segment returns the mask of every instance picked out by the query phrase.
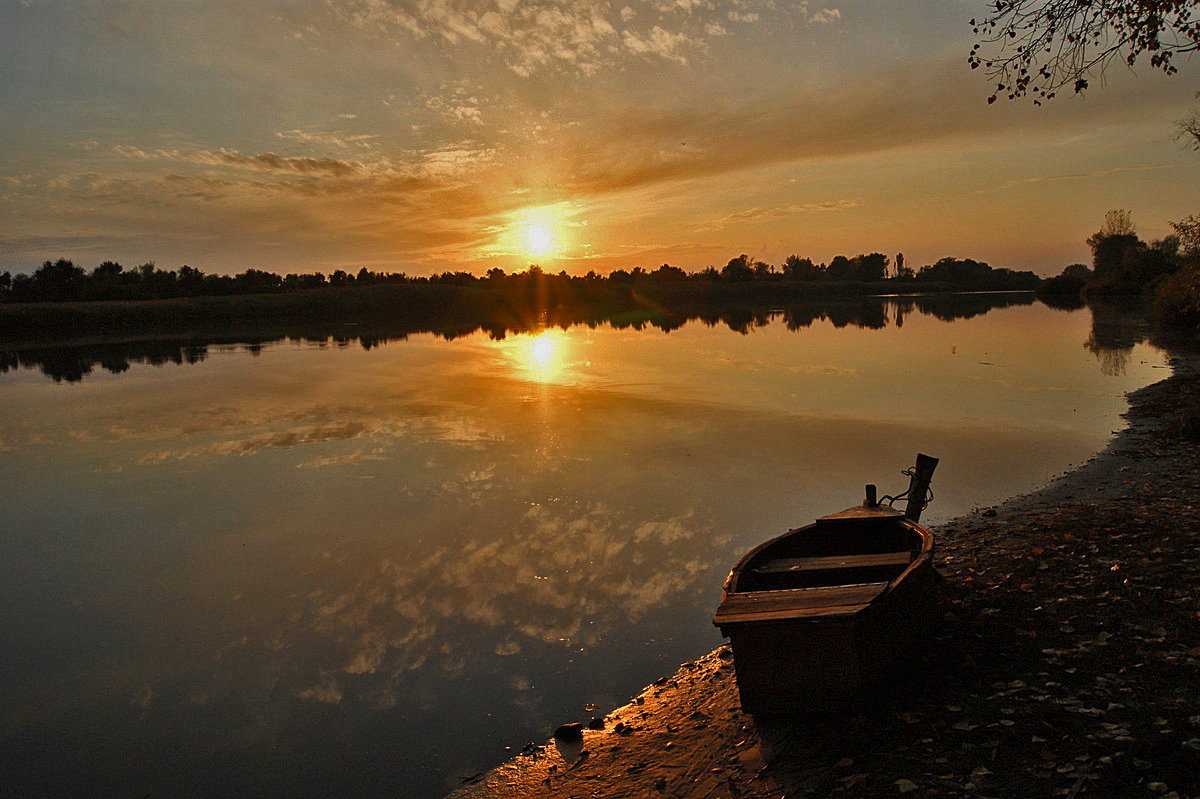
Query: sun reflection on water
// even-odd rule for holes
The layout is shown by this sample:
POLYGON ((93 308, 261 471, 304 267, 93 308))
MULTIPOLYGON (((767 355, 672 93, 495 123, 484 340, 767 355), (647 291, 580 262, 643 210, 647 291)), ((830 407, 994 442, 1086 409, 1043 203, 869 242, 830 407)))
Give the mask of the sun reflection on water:
POLYGON ((560 383, 566 380, 569 369, 569 357, 571 349, 570 338, 565 331, 554 329, 547 329, 503 343, 506 355, 520 377, 542 383, 560 383))

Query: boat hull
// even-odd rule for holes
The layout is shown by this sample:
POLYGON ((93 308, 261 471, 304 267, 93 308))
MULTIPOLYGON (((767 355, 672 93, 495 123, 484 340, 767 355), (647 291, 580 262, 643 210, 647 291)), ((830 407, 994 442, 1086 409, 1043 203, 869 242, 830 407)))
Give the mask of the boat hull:
POLYGON ((917 569, 883 601, 873 602, 858 612, 842 615, 830 614, 795 620, 732 622, 721 627, 731 644, 742 711, 753 714, 825 713, 862 709, 880 699, 892 685, 889 677, 904 669, 914 653, 930 636, 934 610, 932 566, 917 569))
POLYGON ((726 582, 723 600, 713 620, 730 641, 743 711, 753 714, 832 712, 858 709, 877 701, 928 638, 935 618, 935 574, 932 563, 933 539, 928 529, 891 511, 855 508, 825 518, 756 547, 736 564, 726 582))

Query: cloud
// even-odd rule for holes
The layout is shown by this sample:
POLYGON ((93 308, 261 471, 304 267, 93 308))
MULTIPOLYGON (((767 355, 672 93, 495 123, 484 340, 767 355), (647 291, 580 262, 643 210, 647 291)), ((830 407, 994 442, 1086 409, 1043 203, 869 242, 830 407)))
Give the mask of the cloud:
POLYGON ((690 47, 698 47, 699 43, 689 38, 686 34, 678 33, 672 33, 656 25, 644 38, 631 31, 624 31, 623 38, 625 45, 631 53, 656 55, 668 60, 676 61, 681 64, 687 64, 687 59, 683 52, 690 47))
MULTIPOLYGON (((729 34, 721 23, 723 18, 749 24, 761 20, 760 10, 750 10, 748 3, 739 3, 739 10, 726 11, 711 0, 655 0, 626 5, 617 10, 602 0, 529 0, 519 3, 509 0, 441 0, 401 4, 384 0, 337 0, 331 7, 354 25, 454 47, 483 48, 513 73, 528 78, 544 70, 567 70, 593 76, 605 68, 619 67, 626 56, 656 57, 685 66, 692 54, 705 52, 708 38, 729 34)), ((754 7, 778 13, 775 4, 767 1, 754 7)))
POLYGON ((266 172, 307 175, 325 175, 340 177, 365 174, 367 167, 360 161, 307 157, 287 157, 271 152, 249 155, 234 150, 224 149, 186 152, 160 149, 149 151, 130 146, 118 145, 113 149, 123 156, 144 160, 161 159, 192 162, 197 164, 239 166, 266 172))
MULTIPOLYGON (((496 152, 467 140, 429 149, 409 151, 398 155, 396 159, 376 158, 368 161, 305 156, 283 156, 272 152, 249 154, 230 149, 185 151, 160 149, 146 150, 134 146, 118 145, 113 150, 126 158, 138 160, 162 160, 207 166, 230 167, 276 179, 271 182, 219 179, 210 176, 171 175, 164 178, 179 186, 187 185, 214 188, 230 193, 239 186, 252 190, 289 190, 308 196, 341 194, 352 191, 403 195, 424 189, 434 190, 453 186, 460 177, 484 168, 496 159, 496 152)), ((64 185, 90 180, 90 188, 97 191, 105 184, 97 175, 88 174, 79 176, 61 175, 53 180, 64 185)))
POLYGON ((814 25, 829 24, 840 21, 841 17, 840 11, 835 8, 823 8, 818 11, 807 15, 807 19, 809 23, 814 25))
POLYGON ((803 213, 839 211, 860 207, 865 201, 861 198, 797 204, 778 207, 755 207, 724 216, 701 228, 698 232, 718 231, 738 222, 770 220, 784 218, 803 213))
POLYGON ((1030 177, 1010 182, 992 188, 979 190, 976 194, 983 194, 992 191, 1004 191, 1031 184, 1077 180, 1107 177, 1116 174, 1128 172, 1140 172, 1176 169, 1187 165, 1180 163, 1119 167, 1083 172, 1030 177))
POLYGON ((468 95, 465 89, 460 87, 448 97, 433 97, 425 101, 425 107, 450 119, 475 125, 482 125, 484 121, 480 107, 480 101, 477 97, 468 95))
MULTIPOLYGON (((275 136, 304 145, 314 145, 329 146, 341 149, 358 148, 370 148, 381 138, 379 134, 347 134, 339 132, 318 132, 293 129, 294 130, 276 132, 275 136)), ((348 116, 353 119, 353 114, 348 116)))
POLYGON ((217 151, 197 151, 189 157, 198 163, 244 166, 269 172, 305 174, 325 174, 337 177, 362 174, 366 170, 362 162, 325 158, 301 157, 284 157, 271 152, 254 155, 247 155, 234 151, 221 149, 217 151))
POLYGON ((1004 141, 1025 130, 1054 131, 1058 137, 1083 125, 1092 129, 1116 117, 1127 117, 1138 109, 1161 115, 1165 99, 1147 93, 1110 91, 1102 108, 1065 104, 1049 109, 986 105, 980 85, 971 71, 958 69, 958 59, 951 56, 915 63, 886 75, 875 74, 826 94, 803 87, 770 99, 747 102, 732 96, 719 101, 662 107, 627 107, 621 115, 606 119, 602 130, 586 126, 564 131, 560 148, 569 163, 563 170, 571 179, 562 190, 571 196, 602 195, 756 169, 772 165, 927 148, 950 141, 1004 141))

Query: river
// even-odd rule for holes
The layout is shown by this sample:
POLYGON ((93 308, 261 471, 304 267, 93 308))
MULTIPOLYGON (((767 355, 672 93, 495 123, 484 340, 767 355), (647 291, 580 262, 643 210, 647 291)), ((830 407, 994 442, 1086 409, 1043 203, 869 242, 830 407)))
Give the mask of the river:
POLYGON ((726 570, 753 543, 860 501, 864 482, 896 494, 918 450, 941 458, 927 521, 936 522, 1036 487, 1093 455, 1121 425, 1124 393, 1167 376, 1164 355, 1145 341, 1144 324, 1113 311, 1060 310, 1037 301, 976 298, 883 299, 725 315, 664 328, 641 321, 496 334, 380 336, 350 327, 323 335, 17 346, 5 351, 0 376, 0 474, 5 516, 0 565, 0 794, 27 796, 438 796, 564 722, 602 715, 650 682, 720 643, 711 620, 726 570))

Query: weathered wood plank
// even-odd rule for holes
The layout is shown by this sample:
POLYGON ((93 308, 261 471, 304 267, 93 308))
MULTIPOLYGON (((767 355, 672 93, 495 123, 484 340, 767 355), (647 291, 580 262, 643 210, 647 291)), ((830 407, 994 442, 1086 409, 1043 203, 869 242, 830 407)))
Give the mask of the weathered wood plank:
POLYGON ((767 561, 752 570, 758 573, 785 573, 837 569, 906 565, 914 558, 909 551, 877 553, 858 555, 847 555, 789 558, 778 558, 767 561))
POLYGON ((737 622, 773 619, 795 619, 810 616, 851 615, 865 607, 889 585, 888 581, 853 585, 747 592, 729 595, 718 609, 714 619, 715 624, 720 625, 737 622))

